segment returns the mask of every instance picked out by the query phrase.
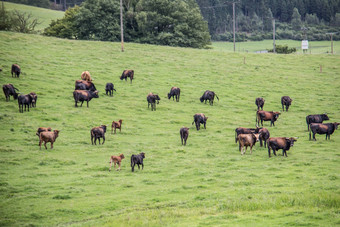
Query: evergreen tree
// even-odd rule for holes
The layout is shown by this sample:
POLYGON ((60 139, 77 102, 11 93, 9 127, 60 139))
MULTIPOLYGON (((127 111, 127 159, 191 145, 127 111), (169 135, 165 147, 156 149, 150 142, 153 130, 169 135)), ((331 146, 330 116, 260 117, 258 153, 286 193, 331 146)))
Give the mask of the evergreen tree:
POLYGON ((302 23, 301 18, 301 16, 297 8, 295 8, 294 7, 293 12, 291 23, 294 30, 299 31, 301 28, 302 23))

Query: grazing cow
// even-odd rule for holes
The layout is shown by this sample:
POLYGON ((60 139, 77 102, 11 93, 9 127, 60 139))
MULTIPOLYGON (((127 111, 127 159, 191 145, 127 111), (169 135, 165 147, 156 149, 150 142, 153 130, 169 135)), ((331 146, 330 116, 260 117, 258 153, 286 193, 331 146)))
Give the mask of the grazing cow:
POLYGON ((26 94, 28 95, 20 95, 18 98, 19 112, 21 113, 25 112, 23 110, 24 105, 25 106, 25 110, 26 112, 26 107, 28 108, 28 112, 29 112, 29 108, 32 104, 33 99, 34 97, 30 94, 26 94))
POLYGON ((270 137, 270 133, 268 129, 264 128, 259 128, 260 138, 259 136, 260 143, 260 147, 262 147, 264 143, 264 146, 265 148, 267 143, 266 142, 269 138, 270 137))
POLYGON ((14 73, 14 77, 18 77, 19 78, 21 71, 20 66, 16 64, 13 64, 11 70, 12 77, 13 77, 13 73, 14 73))
POLYGON ((207 100, 209 100, 210 105, 213 105, 215 95, 218 100, 219 100, 219 99, 216 93, 212 91, 206 90, 200 99, 201 102, 205 101, 206 104, 207 100))
POLYGON ((51 143, 51 149, 53 149, 53 144, 58 136, 60 131, 58 130, 54 130, 53 132, 49 131, 45 131, 40 133, 39 138, 39 145, 41 150, 41 145, 44 140, 44 145, 47 150, 47 148, 46 143, 49 142, 51 143))
POLYGON ((75 83, 75 90, 86 90, 95 91, 97 90, 95 86, 92 82, 88 81, 80 80, 76 80, 75 83))
POLYGON ((93 91, 95 92, 84 90, 75 90, 73 93, 74 98, 75 102, 75 107, 79 107, 77 105, 78 102, 81 102, 81 108, 82 106, 84 101, 87 101, 87 107, 89 107, 88 102, 93 98, 99 98, 98 91, 93 91))
POLYGON ((180 88, 176 87, 172 87, 170 91, 170 93, 168 93, 168 99, 170 99, 172 97, 174 101, 174 97, 176 98, 176 102, 179 102, 180 96, 180 88))
POLYGON ((158 105, 159 103, 160 97, 157 95, 150 92, 147 97, 148 107, 148 109, 151 103, 151 108, 152 112, 154 109, 156 112, 156 100, 158 105))
POLYGON ((252 154, 252 148, 259 140, 260 133, 252 133, 250 134, 239 134, 237 138, 237 139, 239 142, 239 150, 241 153, 241 155, 244 155, 246 151, 248 146, 250 147, 250 154, 252 154))
POLYGON ((114 130, 114 134, 116 134, 116 129, 118 128, 120 131, 121 133, 122 121, 124 121, 120 119, 118 122, 114 121, 112 123, 112 129, 111 134, 113 134, 113 128, 114 130))
POLYGON ((138 169, 140 169, 140 165, 142 165, 142 169, 143 171, 144 163, 143 165, 143 160, 145 157, 145 153, 143 152, 139 153, 141 154, 135 155, 133 154, 131 157, 131 162, 132 172, 134 172, 134 169, 135 165, 138 165, 138 169))
POLYGON ((326 124, 320 123, 311 123, 310 125, 309 140, 311 140, 311 133, 313 133, 313 140, 315 140, 316 142, 315 134, 326 134, 326 141, 328 137, 329 141, 330 139, 330 135, 334 133, 334 132, 338 127, 338 126, 340 123, 334 122, 336 123, 324 123, 326 124))
POLYGON ((294 144, 295 140, 296 142, 298 138, 296 137, 272 137, 267 140, 268 152, 269 157, 271 157, 271 148, 273 151, 273 153, 276 157, 276 151, 280 149, 284 150, 283 151, 283 156, 286 156, 287 158, 287 153, 285 152, 291 148, 294 144))
POLYGON ((112 163, 113 161, 114 163, 114 167, 117 171, 121 169, 121 162, 123 158, 124 160, 125 156, 122 154, 118 155, 120 156, 111 156, 110 161, 110 166, 109 171, 111 171, 112 163), (118 163, 119 168, 117 170, 116 167, 116 163, 118 163))
POLYGON ((327 114, 327 113, 323 114, 311 115, 306 116, 306 120, 307 126, 308 132, 309 130, 311 122, 312 123, 323 123, 324 120, 329 120, 329 118, 327 114))
POLYGON ((105 88, 106 94, 107 96, 109 92, 110 96, 113 96, 113 90, 116 91, 116 89, 114 89, 114 87, 113 83, 107 83, 105 88))
POLYGON ((3 85, 3 91, 5 95, 6 99, 6 101, 9 101, 10 100, 10 96, 14 96, 12 97, 16 100, 18 97, 19 93, 15 92, 17 91, 15 90, 20 91, 11 84, 7 84, 3 85))
POLYGON ((289 107, 291 104, 293 100, 288 96, 283 96, 281 99, 282 109, 284 112, 284 106, 286 106, 286 111, 288 112, 289 107))
POLYGON ((256 116, 256 124, 258 125, 260 121, 262 126, 263 126, 263 121, 271 121, 270 127, 271 125, 275 126, 274 122, 276 121, 281 113, 280 112, 266 111, 258 110, 256 116))
POLYGON ((36 107, 37 99, 37 94, 33 92, 32 92, 28 95, 31 95, 32 99, 31 107, 36 107))
POLYGON ((52 129, 49 127, 39 127, 37 130, 36 134, 39 138, 40 137, 40 133, 43 132, 51 131, 52 129))
POLYGON ((263 109, 263 108, 265 100, 264 99, 260 97, 261 98, 256 98, 255 103, 257 106, 258 110, 260 110, 260 107, 262 111, 263 109))
POLYGON ((88 71, 84 71, 83 73, 82 71, 81 78, 82 80, 86 81, 91 82, 92 80, 90 73, 88 71))
POLYGON ((238 135, 243 134, 247 134, 258 133, 260 128, 250 128, 238 127, 240 128, 236 128, 235 131, 235 143, 237 143, 238 139, 237 140, 238 135))
POLYGON ((183 127, 180 129, 180 133, 181 141, 182 145, 184 145, 185 147, 187 139, 189 135, 189 128, 185 127, 183 127))
POLYGON ((103 138, 103 140, 102 144, 104 144, 105 140, 106 126, 107 125, 100 125, 102 126, 92 128, 90 132, 91 134, 91 142, 93 146, 93 137, 94 139, 94 143, 96 146, 96 140, 98 139, 100 145, 100 138, 103 138))
POLYGON ((120 80, 121 80, 125 79, 127 82, 127 77, 131 78, 130 79, 131 84, 134 77, 134 70, 124 70, 120 78, 120 80))
POLYGON ((206 116, 202 113, 198 113, 193 116, 194 118, 194 122, 193 120, 192 125, 193 125, 195 121, 195 123, 197 131, 200 130, 200 124, 203 124, 204 125, 204 129, 206 129, 206 122, 208 118, 209 117, 204 117, 206 116))

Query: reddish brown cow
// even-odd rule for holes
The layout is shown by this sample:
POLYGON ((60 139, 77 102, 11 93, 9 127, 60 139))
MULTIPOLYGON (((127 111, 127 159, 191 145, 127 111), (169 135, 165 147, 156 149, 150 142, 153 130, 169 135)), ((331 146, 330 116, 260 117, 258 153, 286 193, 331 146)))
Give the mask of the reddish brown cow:
POLYGON ((120 156, 111 156, 110 161, 110 166, 109 171, 111 171, 112 163, 113 161, 114 163, 114 167, 117 171, 121 169, 121 162, 123 158, 124 160, 125 156, 122 154, 118 155, 120 156), (118 163, 119 168, 117 170, 116 167, 116 163, 118 163))
POLYGON ((263 126, 263 121, 271 121, 270 127, 271 125, 275 126, 274 122, 276 121, 281 113, 280 112, 266 111, 258 110, 256 116, 256 124, 258 125, 260 121, 262 126, 263 126))
POLYGON ((276 157, 276 151, 280 149, 284 150, 283 151, 283 156, 285 155, 287 158, 287 153, 285 152, 291 148, 294 144, 295 141, 297 141, 297 137, 272 137, 267 140, 268 152, 269 157, 271 157, 271 148, 273 151, 273 153, 276 157))
POLYGON ((88 82, 92 81, 92 79, 90 73, 88 71, 84 71, 81 75, 81 79, 86 81, 90 81, 88 82))
POLYGON ((46 143, 50 142, 51 144, 51 149, 53 149, 53 144, 58 136, 60 131, 58 130, 54 130, 53 132, 49 131, 41 132, 39 138, 39 145, 41 150, 41 145, 44 140, 44 145, 47 150, 47 148, 46 143))
POLYGON ((241 155, 244 155, 246 151, 248 146, 250 147, 250 154, 252 154, 252 148, 259 140, 260 133, 255 134, 253 133, 251 134, 241 134, 238 136, 239 146, 239 150, 241 153, 241 155))
POLYGON ((42 132, 49 131, 53 130, 49 127, 39 127, 37 130, 36 134, 39 138, 40 137, 40 133, 42 132))
POLYGON ((125 79, 127 82, 127 77, 131 78, 130 79, 131 84, 134 77, 134 70, 124 70, 120 78, 120 80, 121 80, 125 79))
POLYGON ((112 129, 111 134, 113 134, 113 130, 114 130, 114 134, 116 134, 116 129, 119 129, 121 133, 122 121, 124 120, 120 119, 118 122, 114 121, 112 123, 112 129))

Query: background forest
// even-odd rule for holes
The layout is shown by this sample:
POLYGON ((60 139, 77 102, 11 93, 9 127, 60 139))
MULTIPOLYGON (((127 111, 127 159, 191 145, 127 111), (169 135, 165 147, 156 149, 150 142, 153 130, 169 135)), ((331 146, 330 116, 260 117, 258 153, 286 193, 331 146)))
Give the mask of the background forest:
MULTIPOLYGON (((125 41, 166 45, 179 46, 202 47, 209 43, 208 39, 216 41, 232 41, 233 22, 232 17, 232 1, 222 0, 152 0, 148 1, 140 0, 123 0, 124 9, 125 33, 125 41), (202 16, 207 24, 210 37, 206 34, 206 25, 200 21, 202 16), (183 24, 175 28, 173 24, 183 24), (194 15, 190 19, 189 15, 194 15)), ((326 33, 334 32, 338 33, 333 36, 333 40, 340 40, 340 0, 240 0, 235 3, 236 25, 236 41, 242 41, 251 40, 256 41, 272 38, 273 20, 275 18, 276 34, 276 39, 286 39, 301 40, 305 38, 311 41, 320 40, 329 40, 330 36, 326 33)), ((88 33, 87 26, 81 26, 84 31, 78 34, 57 30, 45 34, 66 38, 93 39, 119 41, 119 1, 101 1, 107 3, 111 2, 115 3, 105 8, 106 12, 112 11, 112 20, 116 23, 109 25, 113 28, 117 26, 117 34, 110 32, 110 38, 102 38, 103 34, 95 37, 83 36, 88 33)), ((56 9, 71 8, 77 5, 82 5, 83 0, 9 0, 14 2, 56 9)), ((71 15, 78 12, 74 11, 68 14, 68 22, 71 15)), ((98 2, 98 0, 90 0, 86 2, 98 2)), ((90 18, 86 17, 83 22, 90 18)))

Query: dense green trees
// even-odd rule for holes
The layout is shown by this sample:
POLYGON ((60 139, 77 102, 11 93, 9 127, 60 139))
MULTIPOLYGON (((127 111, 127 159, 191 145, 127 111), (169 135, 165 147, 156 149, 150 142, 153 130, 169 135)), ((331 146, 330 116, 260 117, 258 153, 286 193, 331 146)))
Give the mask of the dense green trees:
MULTIPOLYGON (((124 24, 126 36, 128 41, 165 45, 187 47, 201 48, 210 43, 210 37, 207 25, 200 13, 197 3, 193 0, 126 0, 124 3, 124 24)), ((120 41, 119 1, 113 0, 86 0, 81 6, 74 9, 72 8, 66 11, 64 18, 51 23, 49 27, 45 30, 45 34, 66 38, 73 38, 93 40, 116 41, 120 41)))

